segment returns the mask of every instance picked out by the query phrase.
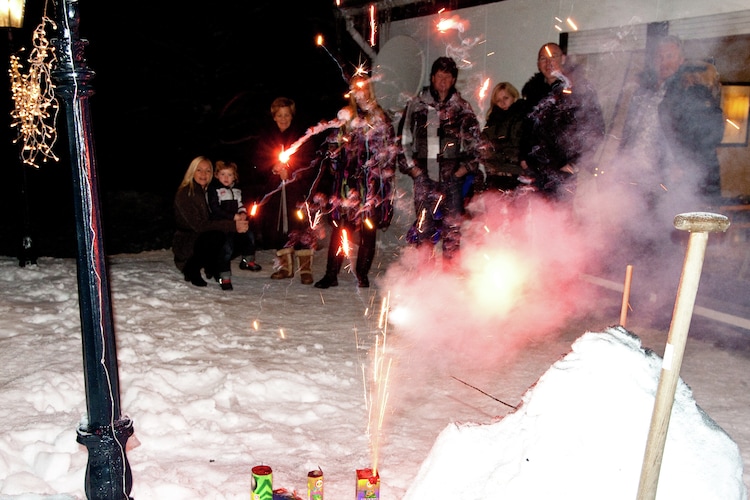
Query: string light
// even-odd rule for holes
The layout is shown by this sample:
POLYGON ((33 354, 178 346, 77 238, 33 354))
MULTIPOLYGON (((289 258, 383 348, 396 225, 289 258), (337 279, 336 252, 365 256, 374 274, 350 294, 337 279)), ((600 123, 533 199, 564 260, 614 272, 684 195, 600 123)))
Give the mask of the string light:
POLYGON ((19 57, 15 54, 10 57, 10 75, 12 96, 15 108, 11 111, 11 126, 19 132, 14 142, 23 141, 20 157, 24 163, 38 168, 37 159, 40 154, 44 163, 49 159, 58 160, 52 149, 57 139, 56 120, 59 107, 54 92, 55 87, 51 78, 51 69, 56 60, 55 51, 47 39, 45 28, 48 23, 53 29, 57 26, 51 19, 43 16, 42 21, 33 33, 32 42, 34 47, 28 58, 30 72, 22 74, 23 67, 19 57))

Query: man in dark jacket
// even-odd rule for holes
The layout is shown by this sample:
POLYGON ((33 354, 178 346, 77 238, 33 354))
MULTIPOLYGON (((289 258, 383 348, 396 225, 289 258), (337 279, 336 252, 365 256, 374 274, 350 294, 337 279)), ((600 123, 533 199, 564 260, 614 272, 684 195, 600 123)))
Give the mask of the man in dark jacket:
POLYGON ((709 204, 720 196, 719 162, 716 149, 723 137, 724 118, 720 103, 721 88, 716 67, 705 61, 686 60, 681 40, 674 36, 664 36, 656 41, 652 54, 647 58, 645 70, 641 73, 639 85, 629 103, 619 149, 625 161, 616 173, 622 184, 634 185, 638 195, 642 196, 649 211, 664 214, 665 223, 670 223, 673 216, 681 211, 692 210, 701 196, 709 204))
MULTIPOLYGON (((441 226, 442 247, 444 263, 448 264, 458 253, 460 246, 460 226, 463 219, 464 207, 477 175, 481 175, 479 168, 479 123, 469 102, 462 98, 455 87, 458 71, 455 61, 448 57, 439 57, 433 64, 430 75, 430 85, 408 103, 398 128, 407 161, 400 166, 400 170, 415 179, 415 193, 425 191, 416 187, 432 186, 439 191, 439 205, 436 209, 442 213, 442 221, 432 221, 428 226, 433 227, 437 224, 441 226)), ((415 205, 418 211, 417 217, 421 217, 420 210, 427 202, 415 197, 415 205)), ((432 231, 425 240, 437 242, 432 231)), ((425 216, 432 218, 434 212, 425 211, 425 216)), ((425 197, 434 198, 426 191, 425 197)))
POLYGON ((605 129, 604 119, 595 90, 582 74, 580 68, 570 65, 560 46, 554 43, 547 43, 539 49, 537 61, 538 73, 532 76, 522 89, 522 94, 531 110, 524 123, 521 144, 522 167, 528 168, 538 190, 548 198, 556 200, 570 200, 575 193, 577 174, 581 169, 593 169, 593 156, 603 140, 605 129))

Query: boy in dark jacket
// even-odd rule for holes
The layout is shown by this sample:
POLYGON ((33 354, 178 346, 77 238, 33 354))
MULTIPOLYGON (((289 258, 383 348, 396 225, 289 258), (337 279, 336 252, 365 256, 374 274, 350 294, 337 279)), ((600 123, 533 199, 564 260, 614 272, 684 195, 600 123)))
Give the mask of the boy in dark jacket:
MULTIPOLYGON (((241 190, 235 186, 238 180, 237 167, 235 163, 229 162, 217 161, 213 179, 207 191, 207 197, 211 220, 248 220, 247 208, 242 204, 242 197, 241 190)), ((242 270, 259 271, 263 268, 255 262, 255 239, 252 230, 245 233, 233 233, 232 237, 228 237, 224 248, 224 257, 228 262, 236 253, 243 256, 239 266, 242 270)))

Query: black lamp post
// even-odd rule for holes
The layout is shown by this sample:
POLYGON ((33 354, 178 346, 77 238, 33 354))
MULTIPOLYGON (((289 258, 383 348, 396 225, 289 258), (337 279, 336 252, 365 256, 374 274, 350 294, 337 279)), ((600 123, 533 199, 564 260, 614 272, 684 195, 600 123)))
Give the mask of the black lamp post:
MULTIPOLYGON (((28 181, 27 170, 29 167, 25 164, 21 162, 21 201, 23 214, 22 215, 22 231, 18 258, 20 267, 36 264, 36 256, 31 231, 31 221, 28 194, 28 181)), ((25 0, 8 0, 4 3, 7 8, 0 9, 0 28, 7 28, 8 32, 8 37, 9 53, 13 54, 15 50, 12 30, 23 27, 25 8, 25 0)))
POLYGON ((56 5, 57 38, 53 42, 56 48, 57 63, 51 74, 56 84, 55 94, 63 101, 66 112, 70 156, 74 193, 75 218, 77 237, 77 271, 87 408, 87 421, 82 423, 77 432, 77 441, 86 446, 89 453, 85 483, 86 498, 101 500, 128 499, 132 486, 131 473, 125 450, 127 441, 133 432, 132 420, 121 416, 119 394, 119 381, 108 274, 105 260, 96 165, 89 104, 89 97, 94 94, 91 82, 95 74, 87 65, 82 51, 87 42, 79 37, 79 12, 77 0, 57 0, 56 5))

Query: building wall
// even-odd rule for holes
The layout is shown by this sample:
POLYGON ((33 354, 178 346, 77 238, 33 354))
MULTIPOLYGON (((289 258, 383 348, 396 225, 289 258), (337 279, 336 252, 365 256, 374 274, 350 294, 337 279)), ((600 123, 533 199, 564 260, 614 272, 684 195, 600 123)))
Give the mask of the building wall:
MULTIPOLYGON (((616 150, 617 133, 629 98, 628 90, 638 69, 642 68, 645 55, 646 27, 648 23, 669 21, 669 33, 679 34, 685 41, 688 55, 695 58, 714 57, 723 82, 750 82, 750 11, 746 0, 711 2, 689 0, 653 1, 577 0, 573 1, 527 0, 506 0, 501 2, 447 12, 437 16, 428 16, 392 22, 380 28, 380 53, 374 62, 374 73, 397 62, 403 65, 406 60, 422 70, 418 85, 412 75, 408 84, 395 86, 399 91, 381 92, 384 106, 396 115, 416 88, 428 84, 430 66, 437 57, 449 54, 459 62, 460 72, 457 87, 472 104, 479 117, 483 119, 489 99, 481 93, 483 88, 488 92, 499 81, 509 81, 519 89, 536 71, 537 50, 545 43, 567 37, 570 56, 586 65, 589 76, 596 84, 608 124, 609 139, 602 152, 603 161, 616 150), (440 18, 453 21, 453 28, 441 32, 436 28, 440 18), (578 26, 576 31, 565 21, 569 18, 578 26), (403 44, 408 37, 414 43, 403 44)), ((722 166, 722 192, 726 197, 750 196, 750 152, 747 147, 719 147, 722 166)))

